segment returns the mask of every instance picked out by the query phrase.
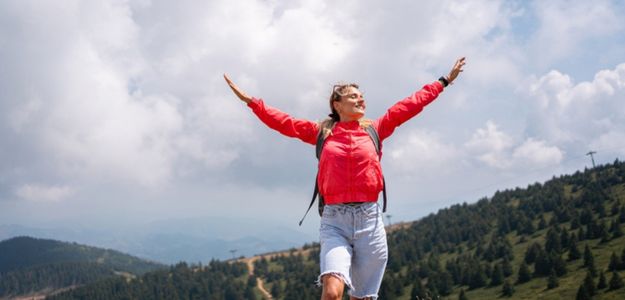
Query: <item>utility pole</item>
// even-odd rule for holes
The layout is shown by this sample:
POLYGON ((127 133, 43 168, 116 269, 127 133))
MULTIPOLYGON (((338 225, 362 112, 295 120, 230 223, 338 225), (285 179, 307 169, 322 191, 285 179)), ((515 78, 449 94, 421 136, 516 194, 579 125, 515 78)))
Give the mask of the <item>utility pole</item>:
POLYGON ((589 151, 586 155, 590 156, 591 158, 592 163, 593 167, 594 168, 595 168, 595 164, 594 157, 593 155, 597 153, 596 151, 589 151))
POLYGON ((393 217, 389 214, 387 215, 386 216, 388 220, 388 226, 391 226, 392 225, 391 221, 391 217, 393 217))
POLYGON ((232 255, 234 261, 235 259, 235 254, 237 251, 237 249, 232 249, 234 250, 230 250, 230 251, 232 255))

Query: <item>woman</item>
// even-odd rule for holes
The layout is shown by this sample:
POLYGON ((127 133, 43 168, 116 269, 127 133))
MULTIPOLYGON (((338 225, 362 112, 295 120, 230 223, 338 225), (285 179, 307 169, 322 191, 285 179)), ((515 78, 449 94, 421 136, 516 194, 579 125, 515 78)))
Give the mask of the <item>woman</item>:
POLYGON ((263 100, 251 97, 244 93, 224 74, 224 78, 237 97, 248 105, 265 125, 289 137, 295 137, 314 146, 321 134, 325 137, 324 146, 319 160, 318 187, 326 205, 322 214, 320 230, 320 271, 319 282, 323 285, 322 299, 341 299, 345 285, 348 286, 351 299, 376 299, 387 262, 387 242, 381 212, 377 202, 379 194, 383 187, 383 180, 379 156, 365 127, 372 126, 378 134, 380 143, 392 134, 397 127, 417 114, 440 94, 447 85, 452 83, 462 71, 466 59, 462 57, 456 61, 449 75, 425 86, 419 91, 393 105, 383 116, 376 120, 364 120, 366 104, 357 84, 335 85, 330 98, 330 118, 321 122, 316 122, 292 118, 287 114, 264 104, 263 100))

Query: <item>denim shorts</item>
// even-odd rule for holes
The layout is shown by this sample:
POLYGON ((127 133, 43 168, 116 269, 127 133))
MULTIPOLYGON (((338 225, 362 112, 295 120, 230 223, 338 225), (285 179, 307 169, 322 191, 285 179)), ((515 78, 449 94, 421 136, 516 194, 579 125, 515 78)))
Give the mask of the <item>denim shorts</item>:
POLYGON ((328 274, 341 278, 349 288, 349 295, 358 298, 370 297, 376 300, 384 273, 388 257, 386 234, 383 222, 382 213, 378 203, 369 202, 354 206, 342 204, 338 205, 326 205, 321 219, 320 234, 320 269, 319 284, 321 284, 321 277, 328 274))

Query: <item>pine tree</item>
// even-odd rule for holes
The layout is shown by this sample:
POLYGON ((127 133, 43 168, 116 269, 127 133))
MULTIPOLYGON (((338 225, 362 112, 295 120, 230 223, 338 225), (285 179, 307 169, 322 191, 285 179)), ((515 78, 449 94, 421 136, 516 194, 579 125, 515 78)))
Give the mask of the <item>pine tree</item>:
MULTIPOLYGON (((507 277, 513 274, 513 269, 509 259, 506 257, 505 257, 502 264, 502 268, 504 276, 505 277, 507 277)), ((623 253, 625 256, 625 249, 623 253)))
POLYGON ((581 225, 586 225, 590 224, 593 220, 594 215, 590 207, 586 206, 582 211, 580 215, 580 221, 581 225))
POLYGON ((527 264, 531 264, 535 262, 536 258, 540 255, 541 255, 542 249, 540 245, 534 241, 527 249, 524 256, 524 260, 527 264))
POLYGON ((568 256, 568 260, 571 261, 579 259, 581 256, 577 243, 577 239, 575 235, 573 233, 569 245, 569 247, 568 252, 569 250, 568 256))
POLYGON ((272 287, 270 292, 273 297, 277 298, 281 297, 282 293, 282 290, 279 283, 277 282, 275 282, 272 287))
POLYGON ((583 283, 587 291, 590 296, 594 296, 596 294, 596 290, 592 274, 589 272, 587 272, 587 276, 584 279, 583 283))
POLYGON ((473 270, 470 275, 469 282, 469 288, 472 289, 486 286, 486 279, 487 279, 486 275, 482 266, 479 266, 479 267, 473 270))
POLYGON ((607 287, 607 281, 605 277, 605 275, 603 271, 601 271, 599 276, 599 280, 597 286, 597 290, 604 289, 607 287))
POLYGON ((245 299, 250 300, 257 300, 257 297, 253 290, 253 288, 249 286, 247 286, 245 292, 245 299))
POLYGON ((515 290, 508 280, 505 280, 503 285, 502 288, 502 295, 507 297, 511 297, 514 294, 515 290))
POLYGON ((517 280, 517 283, 523 283, 527 282, 531 279, 531 275, 527 264, 524 262, 523 261, 521 265, 519 268, 517 280))
POLYGON ((599 226, 598 232, 598 236, 597 237, 601 238, 600 242, 603 243, 605 243, 609 241, 610 239, 610 235, 606 224, 605 221, 602 221, 599 226))
POLYGON ((580 226, 578 230, 577 236, 579 241, 581 241, 585 239, 586 238, 586 234, 583 228, 583 226, 580 226))
POLYGON ((416 282, 413 285, 411 292, 411 299, 425 299, 426 295, 426 290, 421 281, 421 278, 417 278, 416 282))
POLYGON ((563 229, 561 229, 560 237, 560 241, 562 249, 568 248, 571 240, 571 238, 567 230, 563 229))
POLYGON ((549 276, 548 281, 548 285, 547 287, 548 289, 552 289, 558 287, 559 285, 558 279, 555 273, 556 272, 552 270, 549 276))
POLYGON ((574 217, 571 221, 570 229, 573 230, 578 229, 580 226, 579 217, 574 217))
POLYGON ((543 215, 544 214, 541 214, 539 220, 538 226, 538 230, 541 230, 546 228, 547 227, 547 223, 543 215))
POLYGON ((611 207, 611 216, 617 216, 619 213, 619 202, 617 201, 615 201, 611 207))
MULTIPOLYGON (((534 276, 537 277, 544 276, 548 276, 550 271, 553 269, 553 266, 551 258, 552 256, 551 254, 547 255, 542 249, 540 255, 538 255, 534 264, 534 276)), ((556 252, 552 252, 550 253, 554 253, 556 252)))
POLYGON ((616 271, 620 269, 622 264, 622 263, 620 259, 616 254, 617 253, 613 252, 612 253, 608 267, 608 271, 616 271))
POLYGON ((562 249, 560 236, 558 234, 552 227, 547 233, 547 235, 545 245, 545 250, 548 254, 549 253, 553 251, 560 253, 562 249))
POLYGON ((615 239, 620 237, 623 236, 623 232, 621 228, 619 222, 618 224, 617 220, 613 220, 611 224, 610 232, 612 233, 612 238, 615 239))
POLYGON ((497 286, 501 284, 502 284, 504 276, 503 273, 502 267, 500 264, 496 264, 492 272, 490 284, 490 286, 497 286))
POLYGON ((552 270, 556 272, 554 273, 558 276, 562 276, 566 274, 567 273, 566 264, 564 260, 562 259, 561 255, 554 252, 551 252, 549 256, 551 264, 552 270))
POLYGON ((622 206, 621 206, 618 220, 619 220, 620 223, 625 223, 625 205, 624 205, 622 206))
POLYGON ((586 225, 586 238, 587 240, 591 240, 596 238, 598 237, 599 229, 598 231, 599 226, 596 224, 596 220, 594 220, 589 223, 589 224, 586 225))
POLYGON ((588 292, 584 283, 582 283, 578 289, 577 295, 576 296, 576 300, 590 300, 591 298, 590 294, 588 292))
POLYGON ((610 280, 609 284, 609 288, 610 290, 614 290, 622 288, 624 285, 623 280, 622 280, 617 272, 613 272, 612 274, 612 278, 610 280))
POLYGON ((560 222, 558 218, 558 215, 556 214, 554 214, 550 220, 548 225, 551 226, 557 226, 560 222))
POLYGON ((594 257, 590 249, 586 243, 584 253, 584 268, 585 266, 593 277, 597 275, 596 267, 594 261, 594 257))
MULTIPOLYGON (((440 295, 446 296, 450 294, 452 292, 454 283, 453 284, 453 279, 450 273, 448 272, 443 271, 439 273, 439 279, 436 288, 440 295)), ((399 286, 399 289, 398 294, 402 293, 403 286, 399 286)))
POLYGON ((458 299, 459 300, 468 300, 468 298, 465 293, 464 289, 461 289, 460 292, 458 299))

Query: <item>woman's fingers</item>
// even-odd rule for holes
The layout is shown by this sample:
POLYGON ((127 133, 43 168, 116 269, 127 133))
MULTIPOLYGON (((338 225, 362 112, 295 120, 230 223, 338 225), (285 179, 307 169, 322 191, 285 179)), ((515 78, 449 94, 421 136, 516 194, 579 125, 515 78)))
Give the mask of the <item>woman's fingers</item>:
POLYGON ((251 97, 250 97, 238 88, 226 74, 224 74, 224 78, 232 90, 239 99, 247 103, 248 103, 251 101, 251 97))
POLYGON ((448 80, 450 84, 456 79, 460 72, 463 72, 463 69, 462 69, 466 62, 465 61, 465 57, 460 57, 455 63, 452 69, 449 74, 448 79, 448 80))

